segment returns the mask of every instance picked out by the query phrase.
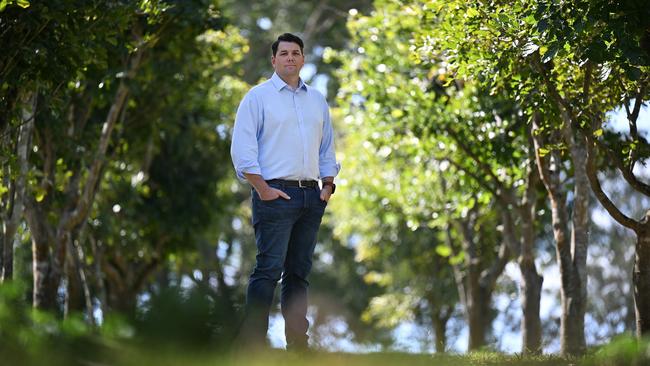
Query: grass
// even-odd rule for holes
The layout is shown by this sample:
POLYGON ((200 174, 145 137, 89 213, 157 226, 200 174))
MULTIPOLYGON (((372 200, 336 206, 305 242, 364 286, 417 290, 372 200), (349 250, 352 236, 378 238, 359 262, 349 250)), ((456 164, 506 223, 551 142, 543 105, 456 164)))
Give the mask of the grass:
POLYGON ((510 355, 494 352, 476 352, 459 355, 454 354, 440 355, 412 354, 393 352, 381 352, 365 354, 314 352, 306 354, 297 354, 275 349, 262 351, 249 349, 236 353, 221 351, 215 348, 204 348, 181 346, 177 344, 160 342, 112 341, 102 338, 70 344, 52 344, 27 353, 5 353, 0 345, 0 365, 30 365, 136 366, 150 365, 163 366, 236 366, 240 365, 251 366, 391 366, 490 366, 494 365, 515 366, 637 366, 650 365, 650 342, 638 342, 632 337, 623 337, 597 349, 592 349, 585 357, 565 358, 554 355, 525 356, 517 354, 510 355))
POLYGON ((518 355, 506 355, 497 353, 481 352, 462 355, 430 355, 389 352, 362 354, 315 352, 307 354, 295 354, 280 350, 273 350, 261 351, 249 350, 235 354, 229 354, 201 351, 189 351, 185 349, 165 348, 144 350, 133 347, 124 347, 117 351, 105 364, 109 365, 130 366, 152 365, 161 366, 235 366, 239 365, 252 366, 300 366, 304 365, 321 366, 432 366, 489 366, 493 365, 516 366, 543 366, 560 365, 564 366, 579 365, 578 361, 565 359, 555 356, 546 355, 526 357, 518 355))

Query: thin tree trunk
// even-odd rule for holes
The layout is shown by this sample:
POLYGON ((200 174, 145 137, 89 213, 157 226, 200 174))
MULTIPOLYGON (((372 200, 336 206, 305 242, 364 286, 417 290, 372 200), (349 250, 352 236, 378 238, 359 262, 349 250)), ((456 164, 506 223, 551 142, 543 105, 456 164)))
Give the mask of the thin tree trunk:
POLYGON ((492 316, 490 315, 492 311, 491 304, 491 291, 483 286, 477 281, 475 282, 470 279, 471 282, 474 282, 470 287, 468 302, 469 334, 469 343, 468 347, 470 351, 478 350, 487 345, 486 338, 488 329, 491 323, 492 316))
MULTIPOLYGON (((465 280, 467 292, 466 305, 469 330, 469 351, 478 350, 487 345, 487 336, 493 318, 492 313, 492 294, 497 279, 503 271, 510 256, 508 245, 502 243, 499 248, 498 256, 488 267, 476 252, 476 247, 474 242, 476 233, 472 232, 473 224, 473 219, 468 222, 460 224, 462 232, 464 245, 466 256, 466 276, 465 280)), ((478 215, 476 211, 469 216, 478 215)))
POLYGON ((521 204, 521 252, 518 260, 522 278, 522 305, 523 317, 521 325, 522 335, 522 353, 527 354, 536 354, 541 353, 542 343, 542 329, 540 315, 540 306, 543 278, 537 271, 535 263, 535 241, 536 237, 535 226, 537 191, 537 187, 540 182, 539 177, 539 172, 536 166, 535 150, 531 126, 529 130, 529 144, 528 155, 529 159, 526 191, 521 204))
POLYGON ((74 258, 73 257, 74 253, 71 242, 67 250, 67 257, 65 265, 65 276, 67 284, 67 289, 65 298, 64 313, 64 317, 68 317, 73 313, 79 313, 83 311, 85 301, 81 283, 74 258))
POLYGON ((534 262, 519 262, 522 274, 522 295, 521 299, 522 303, 523 317, 521 326, 523 345, 523 354, 539 354, 541 351, 542 331, 540 315, 540 306, 543 277, 538 274, 534 262))
POLYGON ((581 355, 586 351, 586 343, 584 329, 584 321, 586 309, 587 289, 587 272, 586 268, 587 250, 589 238, 589 206, 590 190, 589 181, 586 170, 587 160, 587 152, 584 139, 575 139, 566 116, 563 130, 564 140, 570 148, 574 180, 571 240, 570 263, 567 259, 562 263, 565 268, 562 272, 563 277, 563 319, 564 323, 562 335, 562 354, 581 355))
MULTIPOLYGON (((589 183, 586 168, 587 149, 582 139, 576 142, 570 127, 571 120, 567 111, 563 110, 564 125, 561 136, 552 136, 556 142, 561 139, 569 146, 574 174, 574 194, 572 216, 572 220, 568 221, 567 192, 560 178, 563 162, 558 151, 554 150, 549 153, 550 161, 540 154, 540 150, 545 144, 540 135, 534 137, 538 168, 551 202, 551 210, 557 260, 559 266, 561 279, 561 294, 562 312, 560 333, 561 351, 562 355, 580 355, 584 353, 586 346, 584 331, 584 319, 586 307, 586 262, 588 239, 588 221, 589 183), (569 223, 571 223, 571 236, 569 236, 569 223)), ((534 128, 537 129, 539 116, 537 114, 533 120, 534 128)))
POLYGON ((642 229, 637 231, 636 255, 633 276, 636 320, 637 324, 636 333, 639 339, 643 336, 650 334, 650 219, 650 211, 647 211, 642 229))
MULTIPOLYGON (((557 138, 555 142, 562 142, 569 148, 573 170, 574 190, 570 249, 566 244, 566 237, 562 238, 565 242, 557 244, 558 261, 562 280, 562 290, 561 294, 563 311, 561 327, 561 354, 578 355, 583 354, 586 348, 584 332, 584 319, 586 307, 586 290, 587 286, 586 263, 588 240, 589 212, 588 214, 590 178, 587 171, 587 157, 588 149, 584 138, 575 138, 574 132, 582 133, 574 125, 580 123, 570 101, 562 96, 541 62, 539 53, 535 53, 531 60, 531 67, 541 75, 551 99, 559 109, 562 121, 561 132, 561 138, 557 138)), ((589 89, 593 65, 587 63, 584 88, 585 104, 589 89)), ((566 200, 566 192, 560 193, 561 189, 558 178, 554 178, 553 194, 546 181, 547 189, 550 195, 559 194, 566 200)), ((539 116, 535 114, 534 123, 536 124, 539 116)), ((560 159, 556 158, 555 164, 561 164, 560 159)), ((565 234, 567 230, 565 225, 565 234)))
POLYGON ((61 272, 54 264, 51 260, 49 250, 52 245, 50 241, 44 240, 42 241, 35 238, 33 227, 29 229, 33 237, 32 243, 33 259, 33 267, 34 288, 33 295, 33 306, 39 309, 56 311, 58 308, 58 299, 57 292, 61 276, 61 272))
POLYGON ((99 299, 102 316, 106 316, 108 309, 108 304, 106 288, 105 283, 105 275, 102 270, 102 264, 104 261, 104 250, 100 242, 98 243, 92 235, 88 236, 91 247, 93 258, 93 270, 95 279, 96 287, 96 293, 99 299))
POLYGON ((430 299, 429 302, 431 309, 431 320, 433 327, 435 339, 435 345, 436 353, 442 354, 446 352, 447 344, 446 328, 447 324, 452 312, 450 309, 444 310, 439 307, 434 306, 435 302, 435 299, 430 299))
POLYGON ((24 198, 26 182, 26 178, 28 171, 28 156, 31 145, 31 137, 34 126, 34 121, 36 112, 38 92, 34 91, 26 96, 24 101, 25 105, 23 109, 21 122, 16 149, 18 164, 18 176, 13 182, 11 189, 10 210, 3 221, 2 252, 2 264, 1 273, 2 281, 9 280, 13 278, 14 247, 15 237, 20 220, 23 216, 24 206, 24 198))

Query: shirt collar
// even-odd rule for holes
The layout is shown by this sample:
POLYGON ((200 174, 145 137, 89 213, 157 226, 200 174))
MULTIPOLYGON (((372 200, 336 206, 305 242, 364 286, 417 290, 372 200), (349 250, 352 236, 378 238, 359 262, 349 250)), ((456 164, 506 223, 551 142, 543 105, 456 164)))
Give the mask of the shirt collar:
MULTIPOLYGON (((276 90, 279 91, 286 87, 289 88, 288 84, 283 80, 274 72, 271 78, 271 82, 272 82, 276 90)), ((307 90, 307 86, 300 77, 299 82, 298 89, 302 89, 306 91, 307 90)))

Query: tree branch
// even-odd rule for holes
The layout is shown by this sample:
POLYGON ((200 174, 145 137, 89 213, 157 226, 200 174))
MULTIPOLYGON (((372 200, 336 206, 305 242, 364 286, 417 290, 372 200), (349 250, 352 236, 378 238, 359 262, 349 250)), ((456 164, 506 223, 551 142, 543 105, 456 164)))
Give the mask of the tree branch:
POLYGON ((558 105, 559 107, 565 123, 571 123, 577 120, 570 103, 560 95, 555 85, 551 82, 550 77, 545 67, 541 62, 539 53, 537 50, 531 57, 531 67, 540 74, 548 92, 558 105))
POLYGON ((582 94, 583 100, 583 105, 588 107, 589 103, 589 92, 591 85, 593 70, 593 64, 588 60, 586 65, 585 76, 583 86, 583 90, 582 94))
POLYGON ((597 169, 595 165, 596 153, 592 137, 588 134, 585 135, 587 143, 587 163, 586 170, 590 185, 595 195, 601 204, 607 211, 610 215, 613 218, 622 225, 633 230, 638 233, 642 229, 642 225, 621 212, 616 205, 614 205, 602 188, 597 175, 597 169))
POLYGON ((619 170, 624 178, 632 188, 645 195, 650 197, 650 185, 639 180, 628 166, 626 166, 619 156, 618 156, 607 146, 601 141, 597 139, 593 140, 598 147, 606 153, 611 162, 613 162, 619 170))
POLYGON ((459 170, 464 172, 477 182, 479 185, 483 187, 491 193, 496 197, 499 195, 497 191, 492 186, 488 184, 475 173, 462 166, 462 165, 454 160, 447 158, 446 161, 448 161, 451 165, 455 167, 459 170))
MULTIPOLYGON (((97 188, 97 184, 101 177, 101 173, 103 169, 106 154, 111 138, 112 132, 117 122, 119 115, 123 111, 129 90, 126 81, 122 78, 116 92, 113 104, 109 110, 106 120, 103 126, 98 147, 95 153, 95 156, 90 168, 83 190, 78 203, 74 209, 65 214, 60 223, 61 227, 70 230, 81 223, 86 217, 95 195, 97 188)), ((130 62, 130 66, 127 72, 128 77, 132 77, 139 65, 143 56, 143 47, 140 47, 132 56, 130 62)))
POLYGON ((481 274, 480 283, 485 288, 492 290, 495 286, 498 278, 503 271, 505 267, 510 260, 510 253, 508 245, 503 240, 500 245, 497 259, 492 263, 492 265, 481 274))
MULTIPOLYGON (((461 148, 478 166, 486 175, 492 178, 497 186, 503 187, 503 184, 490 167, 485 164, 463 141, 458 135, 455 131, 447 126, 445 126, 445 130, 454 140, 461 148)), ((495 187, 494 190, 498 190, 495 187)), ((468 169, 464 169, 465 171, 468 169)))

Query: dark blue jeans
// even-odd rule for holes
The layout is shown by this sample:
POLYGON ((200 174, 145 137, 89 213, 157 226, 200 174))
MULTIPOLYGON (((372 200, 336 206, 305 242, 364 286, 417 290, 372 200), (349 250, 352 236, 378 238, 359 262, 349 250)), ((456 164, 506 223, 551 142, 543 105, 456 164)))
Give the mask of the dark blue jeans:
POLYGON ((307 332, 309 325, 307 318, 307 292, 309 284, 307 279, 312 266, 312 258, 317 238, 317 234, 327 202, 320 200, 320 188, 306 188, 292 187, 271 183, 272 187, 282 190, 290 196, 290 200, 280 198, 269 201, 262 201, 256 191, 253 189, 252 208, 252 217, 257 246, 256 265, 249 281, 246 305, 246 316, 244 327, 248 340, 256 344, 265 344, 270 309, 273 299, 276 285, 281 279, 281 308, 285 323, 285 334, 288 348, 306 348, 308 339, 307 332))

